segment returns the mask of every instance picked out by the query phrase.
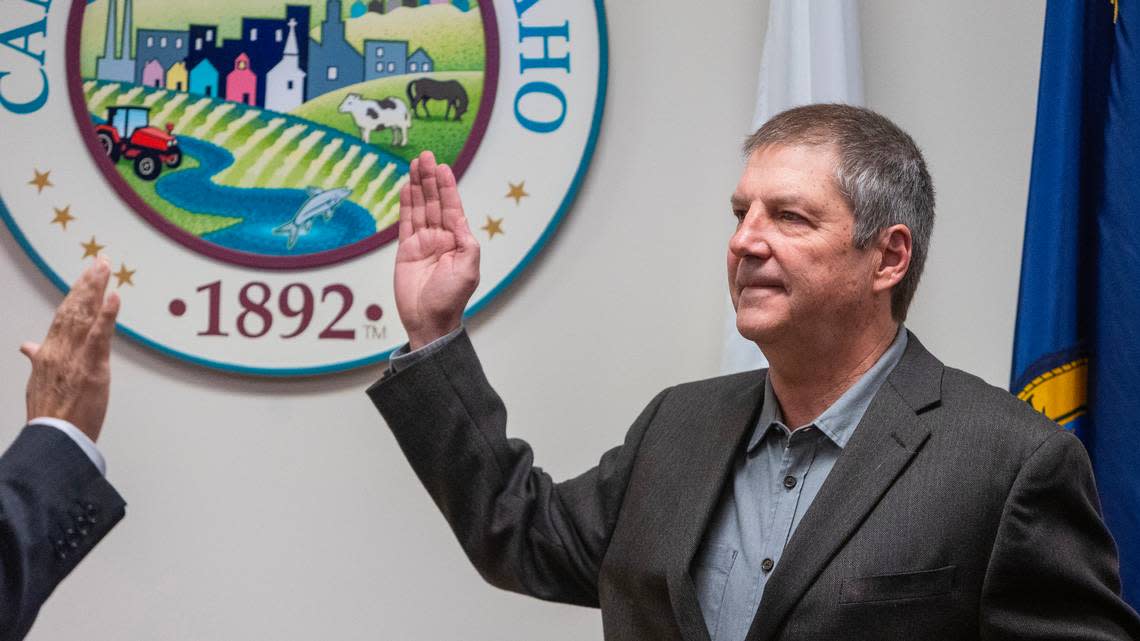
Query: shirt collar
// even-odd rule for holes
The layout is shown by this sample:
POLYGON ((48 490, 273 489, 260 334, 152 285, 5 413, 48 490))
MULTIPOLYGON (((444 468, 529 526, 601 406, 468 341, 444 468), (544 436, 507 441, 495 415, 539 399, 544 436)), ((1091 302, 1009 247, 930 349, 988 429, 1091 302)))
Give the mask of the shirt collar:
MULTIPOLYGON (((845 447, 874 397, 891 372, 901 359, 907 345, 907 330, 900 324, 895 339, 874 365, 866 372, 831 405, 811 423, 840 448, 845 447)), ((766 377, 763 403, 759 419, 748 444, 747 451, 751 452, 760 442, 773 424, 783 424, 783 417, 769 377, 766 377)))
POLYGON ((757 447, 769 430, 783 424, 782 412, 775 396, 770 377, 766 377, 764 389, 764 396, 760 414, 757 424, 754 429, 747 447, 746 452, 750 452, 757 447))

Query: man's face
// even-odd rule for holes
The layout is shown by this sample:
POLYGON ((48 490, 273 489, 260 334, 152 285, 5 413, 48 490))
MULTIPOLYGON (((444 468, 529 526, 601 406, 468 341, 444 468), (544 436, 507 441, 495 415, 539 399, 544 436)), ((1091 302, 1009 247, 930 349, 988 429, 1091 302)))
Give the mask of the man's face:
POLYGON ((729 243, 727 261, 730 295, 737 313, 737 327, 743 336, 762 345, 788 342, 817 341, 855 329, 871 301, 875 250, 857 250, 853 245, 854 215, 834 183, 836 152, 832 146, 773 146, 759 149, 751 155, 733 195, 732 207, 739 224, 729 243))

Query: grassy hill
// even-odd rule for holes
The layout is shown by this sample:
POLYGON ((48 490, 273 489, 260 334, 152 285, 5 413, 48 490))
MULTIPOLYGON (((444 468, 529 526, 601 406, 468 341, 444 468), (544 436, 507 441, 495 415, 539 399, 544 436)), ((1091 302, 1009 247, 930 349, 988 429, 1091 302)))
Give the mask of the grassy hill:
MULTIPOLYGON (((483 70, 485 53, 481 14, 477 11, 464 12, 451 5, 430 5, 413 8, 399 8, 385 15, 370 13, 349 21, 346 26, 346 36, 349 42, 359 50, 363 50, 363 40, 368 39, 409 39, 409 53, 422 46, 436 62, 436 69, 440 71, 463 70, 483 70)), ((315 29, 313 37, 319 39, 319 29, 315 29)))
MULTIPOLYGON (((442 80, 455 79, 463 85, 469 97, 468 110, 460 122, 442 119, 446 105, 441 101, 431 101, 428 108, 432 114, 431 118, 420 117, 413 118, 406 147, 394 147, 390 145, 391 135, 389 131, 375 132, 371 135, 371 144, 409 161, 425 149, 431 149, 442 162, 453 163, 461 150, 476 116, 482 95, 482 73, 469 71, 465 72, 443 72, 431 74, 433 78, 442 80)), ((407 105, 406 88, 408 81, 423 74, 411 74, 374 80, 354 85, 326 94, 304 104, 294 111, 293 115, 322 122, 359 140, 359 131, 350 115, 337 113, 337 109, 347 94, 356 93, 366 98, 378 100, 390 96, 397 96, 407 105)))
MULTIPOLYGON (((379 231, 394 223, 398 212, 396 192, 405 179, 406 165, 401 167, 398 159, 387 160, 382 145, 362 145, 357 132, 348 135, 329 127, 305 121, 290 115, 261 110, 213 98, 142 87, 126 86, 100 81, 86 81, 83 87, 90 114, 102 118, 110 105, 144 105, 151 108, 151 122, 160 127, 167 123, 173 124, 175 135, 201 139, 228 150, 234 157, 233 164, 213 178, 214 183, 249 188, 305 188, 313 185, 324 189, 346 186, 352 189, 351 200, 371 213, 379 231)), ((133 177, 130 162, 120 161, 117 165, 120 174, 164 216, 192 233, 207 233, 233 223, 232 219, 181 211, 154 198, 152 183, 142 184, 133 177)), ((195 160, 188 156, 179 171, 195 166, 195 160)))

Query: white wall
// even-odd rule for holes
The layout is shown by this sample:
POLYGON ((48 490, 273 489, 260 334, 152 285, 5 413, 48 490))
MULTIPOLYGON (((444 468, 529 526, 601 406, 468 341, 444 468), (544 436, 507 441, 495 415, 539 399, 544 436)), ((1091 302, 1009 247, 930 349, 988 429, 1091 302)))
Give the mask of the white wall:
MULTIPOLYGON (((469 565, 362 392, 378 369, 299 381, 266 381, 226 375, 171 361, 121 338, 115 346, 113 400, 100 446, 109 460, 109 477, 129 500, 128 517, 54 594, 29 638, 36 641, 73 639, 78 632, 94 640, 336 639, 600 639, 600 617, 592 610, 541 603, 485 587, 469 565)), ((559 478, 580 472, 617 441, 646 400, 667 384, 716 374, 724 288, 723 255, 732 220, 726 203, 741 165, 737 149, 749 125, 767 2, 609 2, 611 48, 609 98, 596 156, 572 214, 528 273, 470 325, 490 377, 508 402, 513 434, 531 440, 542 466, 559 478)), ((1008 375, 1044 4, 1035 1, 926 3, 868 0, 862 4, 867 101, 911 132, 927 154, 940 198, 932 257, 909 324, 938 355, 1001 386, 1008 375)), ((1 308, 0 393, 0 442, 9 442, 23 419, 22 384, 27 370, 16 348, 21 339, 41 337, 60 297, 6 232, 0 232, 0 287, 8 303, 1 308)))
POLYGON ((950 365, 971 371, 994 385, 1008 386, 1034 121, 1045 3, 1033 0, 905 3, 891 0, 863 0, 862 7, 867 106, 885 113, 911 134, 925 152, 937 193, 937 218, 929 263, 908 323, 932 351, 950 365))

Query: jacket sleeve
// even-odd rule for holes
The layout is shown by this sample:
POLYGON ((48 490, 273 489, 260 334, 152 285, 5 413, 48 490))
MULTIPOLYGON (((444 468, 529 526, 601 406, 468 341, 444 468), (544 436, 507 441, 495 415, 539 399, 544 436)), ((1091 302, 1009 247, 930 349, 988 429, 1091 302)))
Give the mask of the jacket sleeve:
POLYGON ((1140 639, 1140 619, 1122 599, 1116 546, 1102 519, 1090 462, 1082 444, 1070 432, 1056 431, 1027 458, 1013 484, 1001 518, 982 593, 981 614, 982 639, 990 640, 1035 639, 1096 641, 1140 639))
POLYGON ((15 641, 23 638, 32 624, 41 606, 57 585, 124 515, 125 503, 78 445, 67 435, 52 427, 31 425, 26 427, 0 459, 0 641, 15 641))
POLYGON ((506 408, 487 380, 465 332, 438 351, 395 374, 389 372, 367 392, 386 421, 409 462, 450 525, 468 557, 486 581, 501 588, 545 599, 598 607, 598 570, 607 547, 625 494, 639 444, 666 392, 662 392, 642 413, 627 434, 624 444, 605 453, 596 467, 571 480, 558 484, 533 464, 532 449, 522 440, 506 438, 506 408))

